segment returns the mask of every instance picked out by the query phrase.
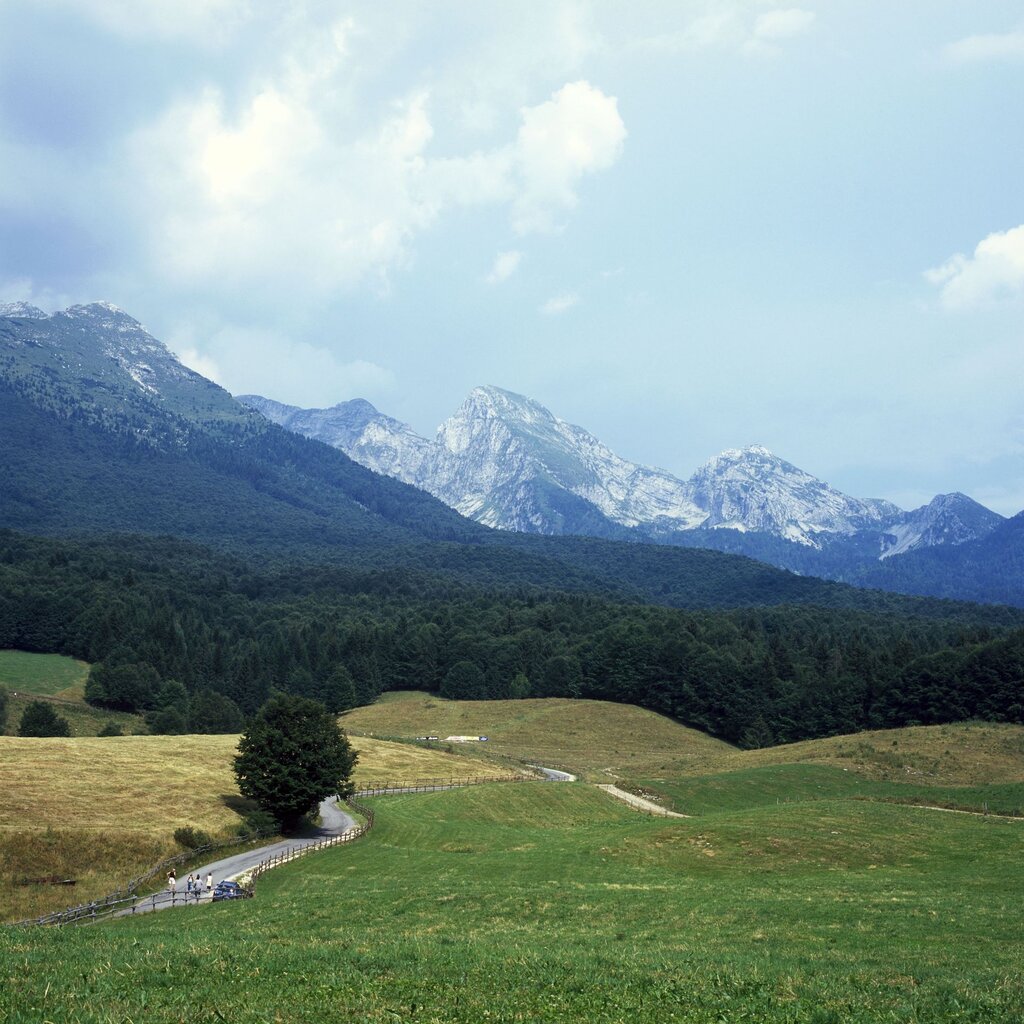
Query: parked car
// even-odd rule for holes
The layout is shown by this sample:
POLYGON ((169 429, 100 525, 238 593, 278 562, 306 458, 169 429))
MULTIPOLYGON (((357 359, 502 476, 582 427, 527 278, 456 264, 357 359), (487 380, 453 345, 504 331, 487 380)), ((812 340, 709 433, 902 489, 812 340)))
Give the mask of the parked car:
POLYGON ((251 895, 251 892, 241 886, 236 882, 227 880, 223 880, 215 886, 212 897, 213 901, 245 898, 251 895))

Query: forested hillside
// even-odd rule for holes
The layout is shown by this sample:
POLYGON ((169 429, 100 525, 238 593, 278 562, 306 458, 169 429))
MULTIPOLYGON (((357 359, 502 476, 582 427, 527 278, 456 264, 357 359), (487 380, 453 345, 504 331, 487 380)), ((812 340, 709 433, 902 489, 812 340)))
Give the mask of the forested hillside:
POLYGON ((66 653, 95 663, 87 697, 101 706, 150 711, 206 690, 223 695, 250 714, 276 688, 318 697, 337 711, 372 699, 385 689, 428 689, 453 697, 581 696, 637 703, 734 742, 759 745, 895 724, 947 721, 971 717, 1024 722, 1024 616, 1011 610, 896 599, 882 612, 791 606, 682 611, 530 586, 477 585, 428 571, 341 568, 265 569, 176 540, 55 541, 7 533, 0 534, 0 647, 66 653))

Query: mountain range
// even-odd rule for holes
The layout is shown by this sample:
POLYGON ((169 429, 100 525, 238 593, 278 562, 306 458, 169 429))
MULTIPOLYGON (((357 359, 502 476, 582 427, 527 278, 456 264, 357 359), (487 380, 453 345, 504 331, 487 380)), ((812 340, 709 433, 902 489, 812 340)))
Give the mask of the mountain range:
POLYGON ((539 404, 496 389, 477 389, 432 442, 360 401, 318 414, 250 398, 248 406, 182 364, 134 318, 107 303, 92 303, 49 314, 24 303, 0 309, 0 528, 47 534, 124 532, 182 537, 273 563, 347 564, 494 585, 549 587, 689 607, 780 603, 879 608, 882 599, 762 564, 790 560, 800 575, 825 575, 839 543, 872 550, 845 573, 860 586, 1021 604, 1022 517, 990 527, 993 514, 958 496, 909 514, 882 503, 848 499, 760 448, 724 453, 688 481, 620 459, 587 432, 559 421, 539 404), (877 524, 890 526, 892 556, 881 561, 877 524), (330 445, 304 436, 271 420, 326 437, 330 445), (427 492, 428 479, 443 501, 427 492))
POLYGON ((961 493, 939 495, 922 507, 907 512, 886 500, 849 497, 759 445, 725 451, 708 460, 688 480, 622 459, 589 432, 564 421, 534 400, 492 386, 475 388, 452 417, 441 424, 433 440, 419 436, 408 425, 383 414, 363 399, 345 402, 328 409, 301 409, 254 395, 240 395, 240 401, 284 427, 335 446, 366 467, 424 489, 467 517, 500 529, 556 535, 579 534, 731 550, 792 569, 837 578, 861 576, 875 563, 922 549, 979 541, 998 529, 1005 519, 961 493))
POLYGON ((235 400, 222 388, 185 367, 133 317, 108 303, 93 303, 50 314, 26 305, 0 308, 0 528, 46 535, 135 534, 178 537, 241 555, 262 567, 304 564, 380 571, 382 593, 413 586, 416 579, 440 580, 456 594, 463 584, 575 592, 692 608, 779 603, 877 607, 879 602, 854 590, 796 576, 756 562, 708 551, 688 551, 573 537, 543 537, 492 530, 461 515, 422 490, 370 471, 337 449, 286 430, 235 400))

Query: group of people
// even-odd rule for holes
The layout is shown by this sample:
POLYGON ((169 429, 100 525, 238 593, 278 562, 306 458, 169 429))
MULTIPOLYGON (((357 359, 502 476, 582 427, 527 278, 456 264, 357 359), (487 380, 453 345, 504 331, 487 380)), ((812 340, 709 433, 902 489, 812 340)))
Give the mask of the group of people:
MULTIPOLYGON (((186 896, 193 896, 198 900, 202 895, 203 886, 201 877, 198 872, 194 875, 190 873, 186 881, 186 896)), ((167 874, 167 888, 172 895, 176 893, 177 881, 175 872, 173 868, 167 874)), ((205 886, 207 893, 212 895, 213 885, 213 876, 211 872, 207 874, 205 886)))

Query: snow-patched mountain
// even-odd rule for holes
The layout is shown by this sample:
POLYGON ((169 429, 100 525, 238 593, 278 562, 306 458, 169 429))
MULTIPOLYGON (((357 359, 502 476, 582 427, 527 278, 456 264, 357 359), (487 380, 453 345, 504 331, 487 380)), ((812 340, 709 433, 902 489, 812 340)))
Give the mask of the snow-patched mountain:
POLYGON ((656 523, 668 531, 697 527, 706 515, 689 500, 684 483, 668 473, 623 460, 585 430, 562 421, 534 400, 492 386, 475 388, 454 415, 441 424, 433 442, 416 434, 410 427, 378 412, 370 403, 358 399, 323 410, 305 410, 249 395, 238 399, 282 426, 334 445, 369 468, 423 488, 468 517, 496 528, 546 534, 576 533, 626 536, 622 530, 656 523))
POLYGON ((536 401, 492 386, 473 389, 458 411, 438 428, 435 451, 434 493, 466 515, 495 527, 536 532, 572 532, 574 517, 596 513, 625 528, 661 522, 676 530, 697 527, 706 516, 690 499, 683 482, 663 471, 623 460, 586 430, 561 420, 536 401), (584 501, 589 509, 580 509, 572 498, 584 501))
POLYGON ((926 505, 901 515, 887 528, 880 557, 883 559, 910 551, 947 544, 958 545, 986 536, 1004 521, 1001 516, 960 492, 939 495, 926 505))
POLYGON ((742 449, 731 449, 714 456, 691 477, 689 485, 694 502, 706 511, 703 527, 766 533, 800 543, 813 545, 817 534, 849 535, 865 529, 878 530, 899 516, 902 511, 894 504, 876 499, 864 500, 848 496, 777 456, 763 446, 753 445, 742 449))
POLYGON ((960 544, 988 534, 1003 518, 961 494, 940 496, 922 508, 907 512, 886 500, 849 497, 759 445, 727 450, 711 458, 686 482, 664 471, 624 460, 587 431, 558 418, 537 401, 494 387, 476 387, 430 441, 360 399, 325 410, 303 410, 251 395, 240 399, 284 427, 330 443, 370 468, 426 490, 466 516, 496 528, 535 533, 616 536, 701 546, 722 546, 711 531, 747 535, 747 540, 729 540, 727 547, 803 570, 806 559, 793 553, 800 548, 829 561, 830 571, 840 572, 845 564, 942 544, 960 544), (783 553, 770 545, 780 540, 791 542, 783 553))
POLYGON ((184 366, 166 346, 151 335, 140 322, 109 302, 95 302, 48 314, 26 303, 13 303, 0 307, 0 335, 10 354, 3 371, 11 384, 38 390, 46 380, 50 404, 111 425, 117 420, 121 428, 152 444, 176 443, 168 437, 166 413, 180 418, 182 427, 175 432, 180 442, 186 422, 220 424, 247 422, 255 418, 251 412, 238 405, 224 389, 184 366), (162 423, 158 432, 153 428, 158 419, 162 423))
POLYGON ((49 315, 39 308, 27 302, 21 301, 16 302, 0 303, 0 317, 11 317, 27 319, 46 319, 49 315))
POLYGON ((435 447, 405 424, 381 413, 368 401, 357 399, 341 403, 327 409, 305 409, 280 403, 257 395, 240 395, 237 400, 287 429, 338 448, 358 462, 377 472, 426 489, 422 482, 422 468, 435 447))

